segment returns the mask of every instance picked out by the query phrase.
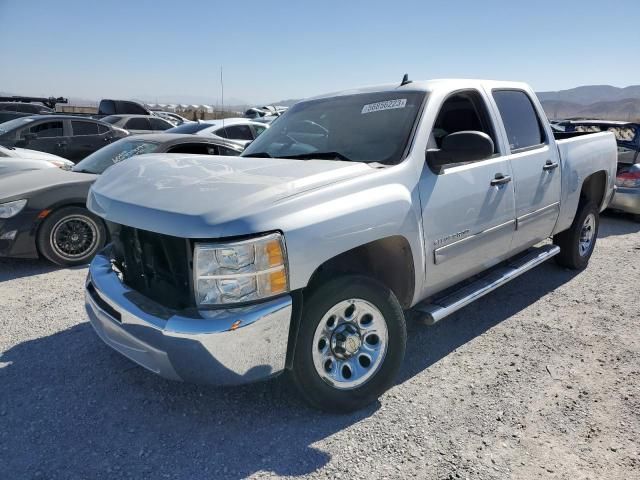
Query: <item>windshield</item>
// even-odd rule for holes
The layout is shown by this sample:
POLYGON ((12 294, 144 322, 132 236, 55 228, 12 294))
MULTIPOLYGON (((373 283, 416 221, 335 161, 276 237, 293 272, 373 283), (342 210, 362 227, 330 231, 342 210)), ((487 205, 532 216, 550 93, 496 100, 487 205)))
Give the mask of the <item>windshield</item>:
POLYGON ((29 117, 20 117, 22 118, 17 118, 6 122, 0 123, 0 134, 3 134, 15 129, 23 126, 29 123, 34 121, 34 119, 29 117))
POLYGON ((246 149, 242 156, 314 159, 335 159, 362 162, 374 162, 393 164, 400 162, 425 96, 424 92, 395 91, 348 95, 301 102, 292 107, 275 122, 246 149))
POLYGON ((101 174, 109 167, 126 159, 136 155, 154 152, 158 147, 158 143, 142 140, 123 139, 106 146, 90 155, 73 167, 73 171, 86 173, 101 174))
POLYGON ((173 133, 192 134, 211 126, 211 124, 203 123, 194 122, 190 123, 185 123, 175 127, 169 129, 164 133, 173 133))

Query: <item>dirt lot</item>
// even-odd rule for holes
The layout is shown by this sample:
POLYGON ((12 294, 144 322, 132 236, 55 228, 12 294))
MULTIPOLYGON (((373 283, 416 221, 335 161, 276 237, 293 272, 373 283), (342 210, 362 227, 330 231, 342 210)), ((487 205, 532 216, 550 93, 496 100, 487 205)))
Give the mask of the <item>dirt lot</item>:
POLYGON ((328 416, 305 407, 284 379, 230 390, 168 382, 143 370, 102 344, 84 318, 82 290, 86 269, 61 270, 42 262, 0 260, 0 478, 92 479, 101 478, 212 478, 277 477, 343 478, 596 479, 640 479, 640 225, 622 217, 605 216, 591 267, 579 274, 559 268, 551 261, 431 328, 411 323, 407 357, 396 386, 368 409, 349 416, 328 416))

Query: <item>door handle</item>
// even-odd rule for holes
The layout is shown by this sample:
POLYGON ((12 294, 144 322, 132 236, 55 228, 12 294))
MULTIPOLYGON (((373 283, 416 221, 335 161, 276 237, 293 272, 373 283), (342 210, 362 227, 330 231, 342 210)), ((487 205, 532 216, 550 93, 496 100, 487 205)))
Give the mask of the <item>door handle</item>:
POLYGON ((544 171, 549 171, 553 170, 559 166, 560 165, 556 162, 552 162, 551 160, 547 160, 543 168, 544 171))
POLYGON ((512 179, 511 175, 506 175, 506 176, 501 173, 497 173, 494 178, 490 183, 491 186, 495 186, 502 185, 509 183, 512 179))
POLYGON ((60 148, 61 148, 67 145, 67 142, 60 142, 55 145, 60 148))

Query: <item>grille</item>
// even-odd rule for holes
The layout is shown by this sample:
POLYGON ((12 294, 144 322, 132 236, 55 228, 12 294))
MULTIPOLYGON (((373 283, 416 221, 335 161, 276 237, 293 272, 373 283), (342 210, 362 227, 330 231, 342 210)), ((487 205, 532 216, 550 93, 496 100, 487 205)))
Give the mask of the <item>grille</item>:
POLYGON ((191 284, 191 247, 189 241, 185 239, 134 228, 109 222, 108 226, 113 244, 112 253, 112 260, 117 268, 121 271, 123 283, 132 289, 152 300, 168 308, 175 309, 184 309, 194 306, 193 294, 191 284))

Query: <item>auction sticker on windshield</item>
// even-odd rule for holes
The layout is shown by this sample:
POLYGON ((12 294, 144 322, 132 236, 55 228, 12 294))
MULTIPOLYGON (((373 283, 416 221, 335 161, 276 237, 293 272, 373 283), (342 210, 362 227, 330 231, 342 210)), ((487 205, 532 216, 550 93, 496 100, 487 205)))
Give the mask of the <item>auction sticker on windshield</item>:
POLYGON ((390 100, 369 104, 363 106, 361 113, 362 114, 392 109, 405 108, 407 100, 405 97, 404 99, 400 99, 390 100))

